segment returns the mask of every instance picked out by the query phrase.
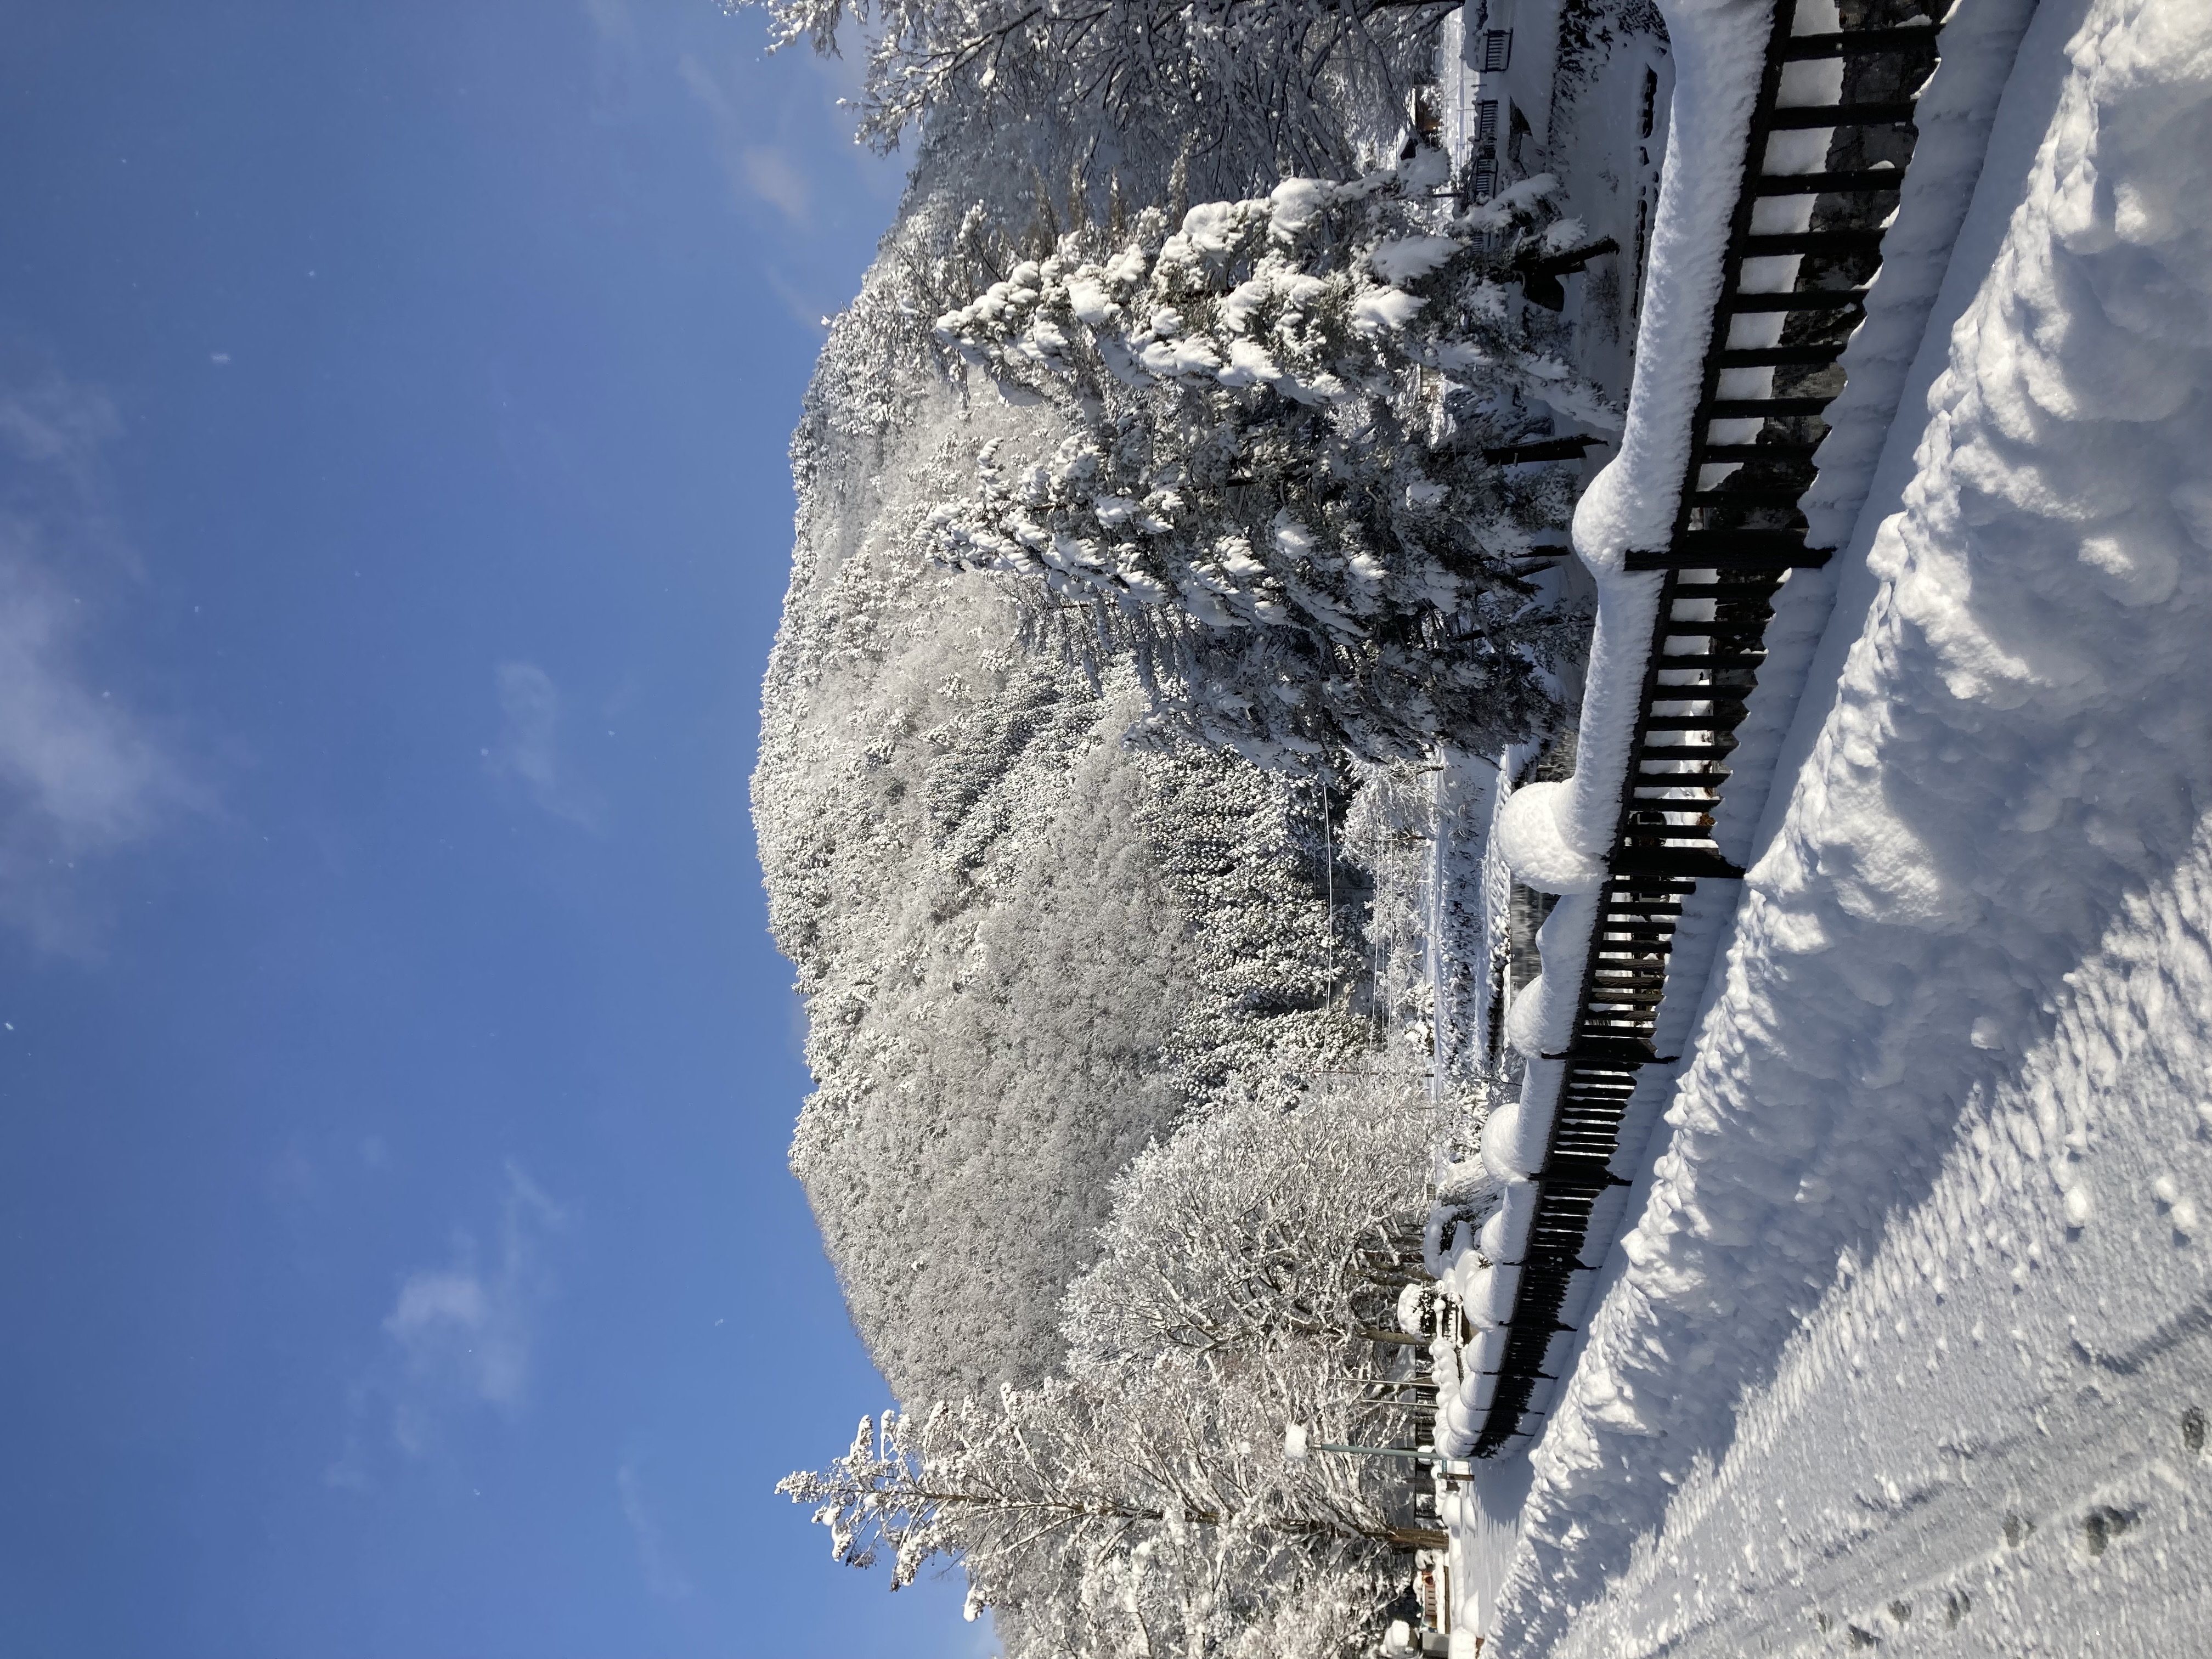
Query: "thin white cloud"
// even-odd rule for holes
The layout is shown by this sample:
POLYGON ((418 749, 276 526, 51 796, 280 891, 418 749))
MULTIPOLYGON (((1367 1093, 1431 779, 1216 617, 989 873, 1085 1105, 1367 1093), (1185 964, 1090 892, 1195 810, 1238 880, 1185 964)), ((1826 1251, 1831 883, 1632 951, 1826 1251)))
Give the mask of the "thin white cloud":
POLYGON ((489 1255, 469 1233, 458 1236, 450 1262, 412 1272, 404 1279, 381 1328, 386 1344, 384 1358, 349 1393, 347 1447, 325 1478, 331 1485, 362 1490, 371 1484, 362 1426, 388 1406, 391 1443, 409 1457, 421 1457, 434 1449, 444 1422, 460 1413, 485 1407, 507 1416, 519 1413, 529 1400, 540 1321, 556 1286, 546 1259, 548 1241, 567 1224, 565 1212, 519 1168, 507 1165, 495 1250, 489 1255))
POLYGON ((599 39, 628 51, 635 51, 636 44, 636 22, 626 0, 582 0, 582 8, 599 39))
POLYGON ((625 1462, 617 1469, 616 1482, 620 1509, 638 1547, 641 1570, 648 1589, 655 1596, 670 1600, 682 1599, 692 1594, 691 1582, 671 1553, 663 1534, 647 1506, 641 1483, 633 1463, 625 1462))
POLYGON ((49 948, 72 952, 87 949, 94 934, 77 879, 80 864, 143 842, 179 811, 204 803, 169 745, 85 664, 86 632, 98 605, 87 605, 91 577, 131 566, 107 503, 100 457, 123 429, 110 402, 100 393, 48 374, 25 385, 0 385, 0 917, 49 948))
POLYGON ((900 198, 907 173, 902 160, 877 156, 854 142, 852 110, 840 106, 840 94, 857 93, 853 64, 794 46, 779 63, 771 93, 763 88, 757 64, 712 63, 697 53, 684 53, 676 62, 677 75, 707 119, 708 150, 726 177, 734 203, 750 216, 775 216, 783 234, 763 239, 757 272, 773 288, 794 320, 810 329, 845 304, 852 276, 838 250, 854 230, 872 225, 900 198))
POLYGON ((827 329, 832 319, 831 313, 842 309, 842 301, 824 301, 821 291, 794 283, 773 267, 763 267, 758 271, 763 280, 782 304, 790 318, 802 328, 813 332, 827 329))
POLYGON ((349 1492, 366 1492, 374 1487, 367 1469, 368 1456, 362 1443, 362 1425, 374 1402, 374 1390, 367 1382, 356 1382, 347 1391, 346 1429, 344 1446, 340 1456, 324 1470, 325 1484, 349 1492))
POLYGON ((774 206, 795 224, 808 218, 812 189, 794 163, 781 150, 754 146, 740 149, 736 158, 746 184, 754 193, 774 206))
POLYGON ((497 1285, 488 1282, 471 1259, 451 1269, 417 1273, 407 1281, 384 1328, 405 1352, 409 1371, 417 1376, 446 1376, 490 1405, 508 1407, 520 1403, 528 1373, 529 1337, 526 1309, 499 1296, 497 1285))
POLYGON ((598 829, 601 815, 599 797, 564 757, 561 744, 562 697, 551 677, 532 663, 517 661, 502 664, 495 670, 495 684, 503 722, 498 744, 483 752, 493 774, 519 784, 541 810, 587 829, 598 829))
POLYGON ((582 9, 594 34, 592 92, 591 111, 594 121, 613 125, 629 121, 635 115, 639 94, 639 43, 637 22, 626 0, 582 0, 582 9))
POLYGON ((763 111, 744 105, 696 54, 685 54, 678 63, 678 76, 709 118, 714 131, 714 153, 739 202, 756 201, 769 204, 796 228, 815 220, 816 192, 820 186, 793 156, 787 145, 762 143, 769 126, 786 125, 764 119, 763 111))

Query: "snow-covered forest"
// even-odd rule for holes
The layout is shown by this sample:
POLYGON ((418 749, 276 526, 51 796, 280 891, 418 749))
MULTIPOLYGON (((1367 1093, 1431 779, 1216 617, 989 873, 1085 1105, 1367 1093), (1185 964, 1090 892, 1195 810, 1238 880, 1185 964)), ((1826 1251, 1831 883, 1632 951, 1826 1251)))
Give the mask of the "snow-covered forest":
POLYGON ((865 57, 856 137, 914 156, 901 215, 825 346, 792 455, 799 504, 792 582, 768 681, 754 806, 777 941, 797 966, 814 1079, 791 1150, 852 1311, 896 1400, 787 1487, 855 1565, 962 1572, 1007 1656, 1756 1652, 2181 1652, 2212 1620, 2203 1217, 2212 1200, 2204 859, 2212 742, 2203 672, 2212 556, 2212 15, 2187 0, 1345 0, 1241 8, 769 0, 785 45, 865 57))

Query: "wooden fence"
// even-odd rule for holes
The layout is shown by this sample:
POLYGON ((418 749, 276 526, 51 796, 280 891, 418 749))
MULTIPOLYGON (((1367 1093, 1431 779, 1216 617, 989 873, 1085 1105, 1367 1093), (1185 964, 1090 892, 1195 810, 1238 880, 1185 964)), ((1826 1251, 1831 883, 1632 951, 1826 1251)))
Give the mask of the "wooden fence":
POLYGON ((1790 570, 1825 564, 1831 550, 1810 546, 1797 502, 1811 483, 1826 407, 1843 385, 1838 356, 1858 321, 1911 151, 1913 97, 1936 64, 1938 32, 1929 21, 1844 0, 1842 33, 1796 33, 1797 0, 1778 0, 1674 533, 1666 549, 1630 553, 1628 568, 1665 573, 1638 723, 1572 1031, 1559 1098, 1543 1164, 1494 1390, 1473 1455, 1492 1457, 1529 1430, 1532 1401, 1561 1321, 1573 1274, 1597 1267, 1613 1240, 1592 1236, 1593 1211, 1607 1188, 1626 1184, 1614 1168, 1622 1124, 1642 1066, 1661 1060, 1652 1043, 1683 902, 1698 881, 1740 878, 1711 836, 1731 750, 1762 660, 1772 599, 1790 570), (1830 133, 1821 171, 1769 172, 1770 141, 1780 133, 1830 133), (1746 262, 1796 255, 1796 278, 1787 289, 1764 292, 1746 262), (1808 228, 1778 231, 1760 204, 1790 198, 1812 198, 1808 228), (1837 60, 1841 76, 1791 74, 1792 66, 1837 60), (1837 82, 1831 96, 1807 102, 1803 82, 1837 82), (1765 390, 1744 396, 1747 379, 1765 390))

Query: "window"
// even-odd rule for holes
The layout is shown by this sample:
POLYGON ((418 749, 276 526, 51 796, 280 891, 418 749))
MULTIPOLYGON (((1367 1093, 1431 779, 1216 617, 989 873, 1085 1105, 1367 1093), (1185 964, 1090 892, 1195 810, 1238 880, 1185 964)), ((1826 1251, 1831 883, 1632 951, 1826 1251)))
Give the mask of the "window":
POLYGON ((1493 154, 1497 137, 1499 105, 1496 100, 1482 100, 1479 105, 1475 141, 1482 154, 1493 154))
POLYGON ((1474 194, 1477 201, 1486 201, 1496 193, 1497 183, 1497 162, 1492 159, 1485 157, 1477 160, 1474 172, 1474 194))
POLYGON ((1484 42, 1482 69, 1486 72, 1503 71, 1509 68, 1512 35, 1510 30, 1491 30, 1486 32, 1484 42))

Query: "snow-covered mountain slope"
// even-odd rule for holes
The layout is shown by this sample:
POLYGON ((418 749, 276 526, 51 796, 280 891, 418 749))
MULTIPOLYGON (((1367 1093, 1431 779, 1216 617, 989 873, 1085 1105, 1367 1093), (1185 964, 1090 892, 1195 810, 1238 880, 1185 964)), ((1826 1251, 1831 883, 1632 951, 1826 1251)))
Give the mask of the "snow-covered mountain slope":
MULTIPOLYGON (((1131 685, 1095 684, 1076 664, 1024 644, 1020 608, 991 580, 936 569, 911 541, 915 520, 993 438, 1054 441, 1053 414, 983 392, 970 403, 936 373, 898 284, 942 247, 976 186, 974 158, 933 148, 865 290, 825 348, 793 453, 800 505, 791 587, 764 688, 762 752, 752 797, 773 927, 808 1003, 808 1060, 816 1081, 792 1149, 857 1327, 899 1396, 919 1403, 1040 1376, 1060 1360, 1059 1300, 1070 1278, 1095 1257, 1115 1173, 1233 1070, 1339 1068, 1368 1042, 1368 1021, 1335 994, 1361 964, 1356 928, 1328 922, 1332 888, 1351 906, 1362 896, 1347 872, 1331 881, 1316 793, 1218 756, 1132 750, 1119 740, 1140 708, 1131 685)), ((1003 216, 1041 209, 1009 188, 988 204, 1003 216)))
POLYGON ((865 489, 816 498, 769 684, 755 806, 775 927, 809 1004, 808 1059, 818 1086, 804 1110, 792 1150, 857 1325, 902 1398, 953 1397, 1042 1374, 1059 1359, 1058 1300, 1068 1279, 1093 1257, 1113 1176, 1224 1066, 1265 1053, 1289 1066, 1339 1066, 1338 1047, 1364 1042, 1366 1023, 1329 1012, 1332 974, 1313 793, 1212 757, 1146 755, 1119 743, 1137 705, 1092 689, 1072 665, 1039 659, 1018 645, 1012 609, 984 585, 926 569, 896 537, 902 496, 927 466, 927 404, 865 489))
POLYGON ((2206 1272, 2191 1206, 2204 1181, 2203 826, 2212 799, 2212 228, 2201 184, 2212 162, 2212 13, 2186 0, 2050 1, 2021 50, 1975 214, 2009 224, 1979 288, 1951 331, 1909 478, 1877 472, 1823 659, 1838 665, 1834 693, 1808 695, 1794 755, 1677 1091, 1646 1201, 1534 1465, 1518 1557, 1489 1628, 1507 1651, 1638 1652, 1709 1629, 1713 1652, 1883 1641, 1955 1650, 2165 1652, 2204 1619, 2201 1484, 2162 1376, 2186 1374, 2203 1338, 2206 1272), (2133 1594, 2126 1576, 2161 1553, 2181 1581, 2133 1594))

